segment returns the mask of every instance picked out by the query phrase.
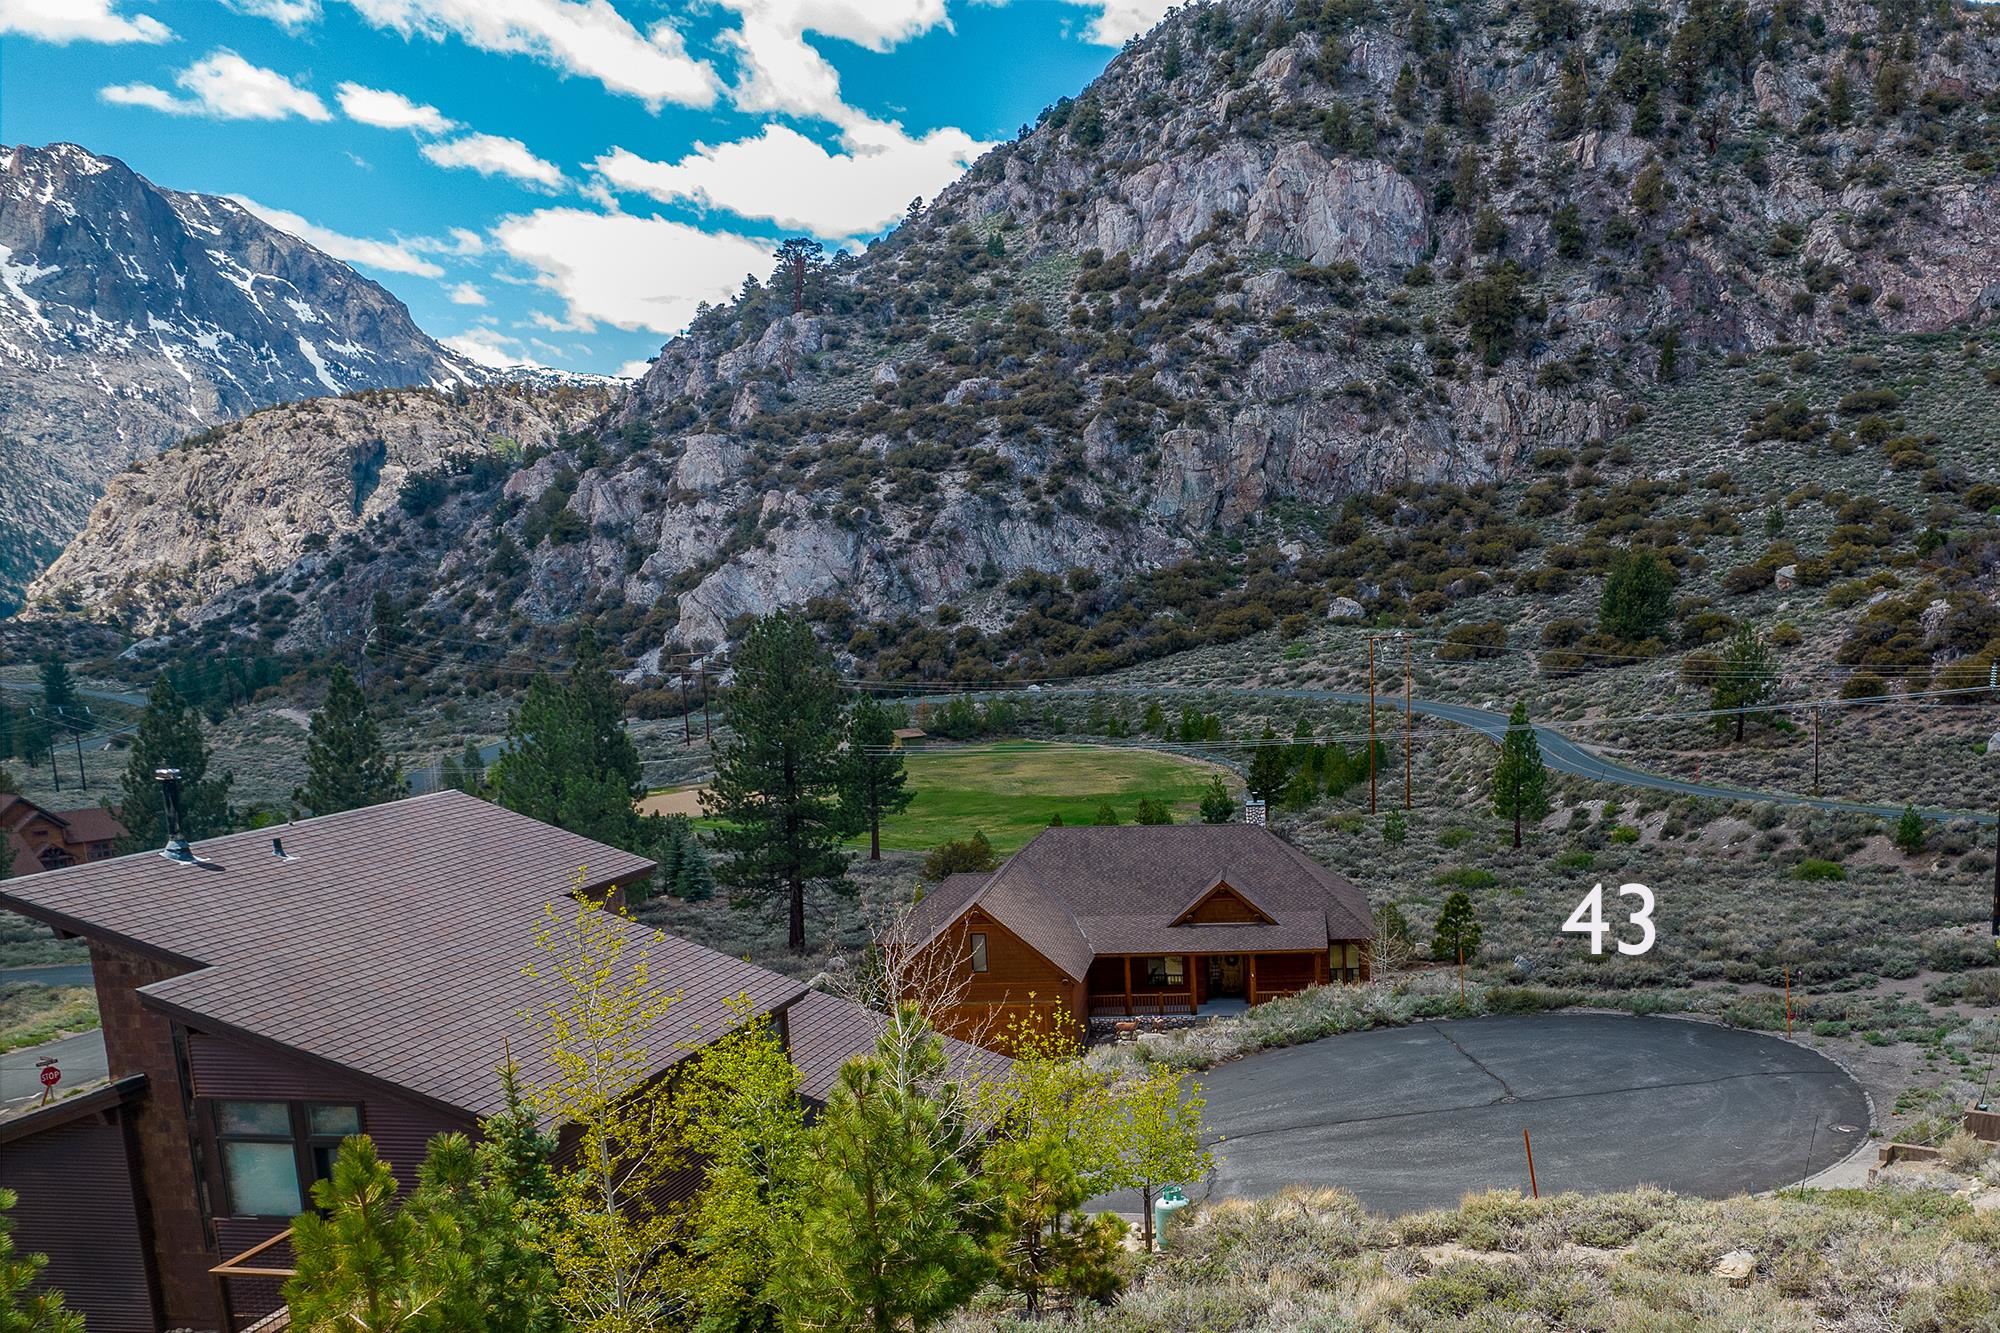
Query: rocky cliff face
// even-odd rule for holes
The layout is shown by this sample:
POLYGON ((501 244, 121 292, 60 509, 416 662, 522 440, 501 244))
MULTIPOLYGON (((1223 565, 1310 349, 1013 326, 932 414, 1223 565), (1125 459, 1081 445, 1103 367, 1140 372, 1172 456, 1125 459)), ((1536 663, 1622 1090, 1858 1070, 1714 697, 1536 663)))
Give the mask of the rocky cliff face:
MULTIPOLYGON (((1639 419, 1640 400, 1700 394, 1704 377, 1759 349, 1973 326, 1999 301, 1995 13, 1675 4, 1643 12, 1591 3, 1346 6, 1230 0, 1182 9, 1016 142, 996 150, 890 238, 803 274, 804 309, 793 310, 791 272, 698 319, 591 435, 525 460, 437 546, 439 561, 398 585, 449 624, 608 616, 635 657, 725 640, 741 617, 796 604, 840 625, 921 617, 993 630, 1015 613, 1007 586, 1033 570, 1125 579, 1247 536, 1320 540, 1314 509, 1409 482, 1473 483, 1508 476, 1535 452, 1610 440, 1639 419)), ((161 608, 118 576, 143 566, 134 551, 105 559, 83 601, 158 619, 161 608)), ((1399 595, 1365 580, 1325 591, 1366 603, 1399 595)))
POLYGON ((0 611, 80 527, 107 476, 173 440, 273 403, 382 386, 472 383, 480 373, 423 334, 397 299, 340 262, 267 225, 230 200, 160 189, 116 161, 67 144, 0 149, 0 476, 0 611))

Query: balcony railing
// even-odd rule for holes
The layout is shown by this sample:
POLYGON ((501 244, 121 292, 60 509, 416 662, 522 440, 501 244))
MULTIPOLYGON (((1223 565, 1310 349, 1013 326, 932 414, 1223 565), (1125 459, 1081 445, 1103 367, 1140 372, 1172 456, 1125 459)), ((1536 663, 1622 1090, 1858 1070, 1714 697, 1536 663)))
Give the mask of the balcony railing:
POLYGON ((1193 991, 1148 991, 1132 993, 1128 1000, 1124 994, 1094 996, 1091 1002, 1092 1017, 1190 1015, 1196 1012, 1193 991))
POLYGON ((295 1275, 290 1227, 209 1269, 218 1284, 226 1328, 236 1333, 271 1333, 289 1326, 288 1313, 282 1299, 282 1283, 295 1275))

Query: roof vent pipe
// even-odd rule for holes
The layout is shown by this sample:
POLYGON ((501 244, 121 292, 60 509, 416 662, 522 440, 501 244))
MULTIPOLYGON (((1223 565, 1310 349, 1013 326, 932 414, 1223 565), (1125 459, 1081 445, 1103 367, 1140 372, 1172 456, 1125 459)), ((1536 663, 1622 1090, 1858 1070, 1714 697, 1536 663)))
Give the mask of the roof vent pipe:
POLYGON ((167 859, 185 864, 192 864, 197 860, 183 832, 180 785, 181 770, 177 768, 161 768, 155 770, 154 776, 161 789, 162 804, 167 834, 167 845, 160 854, 167 859))
POLYGON ((275 858, 281 860, 287 860, 291 859, 285 851, 281 838, 273 837, 272 842, 272 853, 275 858))

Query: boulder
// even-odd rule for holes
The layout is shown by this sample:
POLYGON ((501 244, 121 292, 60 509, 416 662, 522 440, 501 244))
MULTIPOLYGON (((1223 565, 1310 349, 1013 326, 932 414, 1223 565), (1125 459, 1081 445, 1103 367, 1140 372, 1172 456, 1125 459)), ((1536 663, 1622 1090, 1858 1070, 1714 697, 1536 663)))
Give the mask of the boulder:
POLYGON ((712 493, 725 485, 733 478, 743 459, 744 449, 729 436, 716 434, 698 434, 686 438, 682 443, 681 455, 674 468, 672 479, 676 489, 697 493, 712 493))
POLYGON ((1350 597, 1344 596, 1336 596, 1330 600, 1327 612, 1327 620, 1358 620, 1365 616, 1365 610, 1361 603, 1350 597))
POLYGON ((1796 588, 1797 576, 1797 564, 1789 564, 1777 568, 1774 572, 1774 587, 1781 591, 1788 591, 1796 588))
POLYGON ((1756 1256, 1747 1250, 1734 1250, 1722 1256, 1713 1269, 1714 1274, 1727 1280, 1732 1287, 1743 1288, 1750 1286, 1756 1270, 1756 1256))
POLYGON ((1945 624, 1950 615, 1951 609, 1949 602, 1943 599, 1937 599, 1930 603, 1919 615, 1919 620, 1926 646, 1934 646, 1941 640, 1945 624))

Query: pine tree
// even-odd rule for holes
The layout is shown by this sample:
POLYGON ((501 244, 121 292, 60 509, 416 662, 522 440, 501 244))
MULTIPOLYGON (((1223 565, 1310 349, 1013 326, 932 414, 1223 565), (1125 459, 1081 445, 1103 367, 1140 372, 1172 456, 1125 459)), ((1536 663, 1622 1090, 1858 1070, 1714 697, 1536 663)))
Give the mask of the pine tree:
POLYGON ((1165 801, 1148 797, 1140 799, 1137 810, 1136 819, 1137 824, 1151 826, 1170 825, 1175 822, 1171 808, 1165 801))
POLYGON ((1289 775, 1290 767, 1285 747, 1279 744, 1275 730, 1266 724, 1250 763, 1247 776, 1247 787, 1253 798, 1270 803, 1281 792, 1289 775))
POLYGON ((1517 702, 1512 710, 1492 780, 1494 810, 1497 815, 1513 820, 1513 847, 1521 848, 1523 822, 1530 819, 1539 820, 1549 813, 1548 776, 1537 735, 1530 723, 1525 702, 1517 702))
POLYGON ((404 779, 384 751, 366 699, 351 673, 343 666, 335 666, 330 675, 326 699, 311 721, 307 745, 307 779, 294 793, 293 801, 313 815, 324 815, 394 800, 406 792, 404 779))
POLYGON ((1220 774, 1213 774, 1201 798, 1200 807, 1201 821, 1206 824, 1227 824, 1234 818, 1235 804, 1220 774))
POLYGON ((1472 902, 1468 894, 1461 890, 1449 895, 1440 912, 1432 945, 1432 958, 1441 962, 1471 961, 1476 954, 1483 936, 1482 928, 1476 918, 1472 902))
POLYGON ((1893 838, 1895 845, 1906 854, 1913 856, 1923 851, 1927 835, 1925 823, 1916 809, 1912 805, 1904 810, 1895 827, 1893 838))
POLYGON ((883 816, 907 810, 915 794, 906 787, 905 757, 893 748, 895 740, 892 717, 873 696, 864 694, 850 711, 845 763, 841 781, 841 800, 852 827, 867 830, 870 841, 869 860, 881 860, 880 831, 883 816))
POLYGON ((468 1279, 458 1231, 445 1217, 399 1204, 396 1179, 365 1134, 345 1138, 334 1157, 330 1176, 312 1186, 317 1211, 308 1210, 294 1220, 292 1237, 296 1274, 285 1283, 284 1293, 293 1326, 314 1333, 363 1328, 373 1333, 429 1330, 434 1306, 468 1279))
POLYGON ((972 1169, 974 1149, 957 1089, 944 1081, 945 1060, 941 1044, 910 1007, 894 1016, 872 1056, 846 1063, 808 1140, 809 1175, 799 1216, 781 1221, 775 1251, 788 1257, 771 1275, 777 1304, 789 1327, 884 1331, 927 1328, 957 1309, 993 1271, 986 1247, 989 1215, 972 1169))
POLYGON ((74 683, 64 662, 52 650, 42 664, 40 675, 43 710, 48 717, 59 720, 69 719, 80 714, 79 700, 74 683))
POLYGON ((703 795, 703 809, 722 823, 714 838, 725 857, 723 878, 749 899, 784 900, 788 911, 788 945, 796 953, 806 948, 804 907, 806 885, 817 880, 843 884, 849 857, 839 847, 850 828, 838 800, 845 766, 838 745, 846 730, 846 699, 833 662, 817 642, 810 624, 795 614, 779 611, 757 622, 743 638, 733 658, 736 680, 723 699, 730 734, 718 745, 715 776, 703 795))
POLYGON ((641 853, 655 836, 647 831, 633 803, 644 794, 643 765, 624 725, 623 705, 592 632, 586 629, 577 637, 574 668, 562 683, 544 674, 532 680, 519 708, 510 715, 502 752, 485 773, 491 798, 504 807, 602 843, 641 853))
MULTIPOLYGON (((1770 700, 1775 692, 1777 670, 1773 655, 1755 629, 1746 624, 1740 627, 1731 638, 1722 655, 1711 693, 1711 706, 1718 710, 1727 710, 1732 714, 1736 741, 1742 742, 1749 712, 1770 700)), ((1731 716, 1716 718, 1719 726, 1730 726, 1731 716)))
POLYGON ((1101 801, 1094 812, 1092 823, 1096 826, 1116 826, 1121 822, 1115 807, 1107 801, 1101 801))
POLYGON ((12 706, 7 700, 5 690, 0 690, 0 762, 16 756, 16 727, 15 716, 12 706))
POLYGON ((161 768, 179 769, 182 833, 191 840, 227 833, 234 822, 227 800, 233 776, 209 777, 211 755, 198 714, 164 674, 149 693, 146 709, 140 720, 121 783, 118 817, 128 831, 125 850, 133 851, 163 847, 166 834, 161 790, 154 773, 161 768))
POLYGON ((691 835, 687 840, 676 868, 673 892, 674 896, 684 902, 702 902, 713 898, 715 886, 714 877, 707 858, 698 840, 691 835))
POLYGON ((1672 594, 1676 579, 1669 564, 1652 551, 1627 550, 1615 560, 1607 575, 1600 601, 1600 625, 1607 634, 1626 642, 1639 642, 1662 633, 1672 615, 1672 594))

